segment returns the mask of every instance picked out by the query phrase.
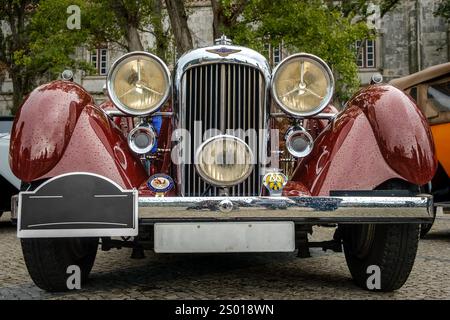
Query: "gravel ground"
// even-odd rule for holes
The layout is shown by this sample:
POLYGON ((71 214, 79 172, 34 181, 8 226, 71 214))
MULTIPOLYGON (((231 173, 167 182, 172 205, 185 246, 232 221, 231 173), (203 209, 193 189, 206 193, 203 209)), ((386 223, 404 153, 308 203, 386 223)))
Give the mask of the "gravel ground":
MULTIPOLYGON (((7 213, 0 221, 0 299, 247 299, 450 299, 450 214, 438 218, 427 238, 420 241, 418 255, 412 272, 406 284, 399 290, 393 293, 375 293, 362 290, 354 285, 346 265, 343 253, 323 252, 319 249, 311 249, 312 257, 304 259, 297 258, 295 254, 237 254, 157 255, 146 251, 146 258, 141 260, 130 260, 131 249, 114 250, 107 252, 99 251, 91 276, 91 280, 82 290, 59 294, 49 294, 36 287, 30 278, 23 260, 20 244, 15 235, 15 228, 9 225, 7 213)), ((315 228, 314 240, 330 238, 334 230, 330 228, 315 228)))

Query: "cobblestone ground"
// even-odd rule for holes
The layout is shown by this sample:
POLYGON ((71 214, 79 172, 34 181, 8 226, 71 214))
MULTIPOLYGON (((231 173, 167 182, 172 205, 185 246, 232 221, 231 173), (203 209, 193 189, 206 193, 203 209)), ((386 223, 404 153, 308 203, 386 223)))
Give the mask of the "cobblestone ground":
MULTIPOLYGON (((15 230, 8 222, 7 214, 0 222, 0 299, 425 299, 450 299, 450 216, 439 217, 428 237, 420 242, 418 254, 413 270, 406 284, 399 290, 394 293, 375 293, 363 291, 353 284, 342 253, 323 252, 318 249, 312 251, 312 258, 297 259, 295 254, 246 254, 158 255, 147 252, 145 260, 130 260, 130 249, 114 250, 107 252, 99 252, 91 276, 91 280, 82 290, 59 294, 49 294, 37 288, 29 277, 23 260, 19 242, 15 236, 15 230)), ((332 228, 316 228, 314 238, 326 239, 332 235, 332 228)))

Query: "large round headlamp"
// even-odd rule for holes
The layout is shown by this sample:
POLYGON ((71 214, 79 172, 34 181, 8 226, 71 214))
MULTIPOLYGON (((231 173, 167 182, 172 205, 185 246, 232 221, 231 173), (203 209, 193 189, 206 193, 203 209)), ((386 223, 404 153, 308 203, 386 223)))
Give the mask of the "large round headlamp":
POLYGON ((314 115, 321 112, 330 102, 334 91, 334 80, 332 72, 326 63, 318 57, 310 54, 301 53, 290 56, 280 63, 274 70, 272 80, 272 93, 277 104, 281 107, 284 112, 295 117, 305 117, 314 115))
POLYGON ((200 176, 209 183, 215 186, 226 187, 238 184, 248 178, 253 169, 254 159, 251 149, 244 141, 236 137, 228 135, 219 135, 206 140, 197 150, 195 158, 195 166, 200 176))
POLYGON ((109 96, 116 107, 125 113, 132 115, 139 116, 151 114, 160 108, 167 100, 169 96, 171 84, 169 70, 162 60, 152 54, 145 52, 131 52, 121 57, 112 65, 107 78, 107 88, 109 96))

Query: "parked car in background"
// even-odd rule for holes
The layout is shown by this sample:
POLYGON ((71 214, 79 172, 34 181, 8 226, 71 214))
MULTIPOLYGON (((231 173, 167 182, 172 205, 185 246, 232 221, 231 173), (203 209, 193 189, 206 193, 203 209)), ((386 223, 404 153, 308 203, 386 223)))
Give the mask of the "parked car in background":
MULTIPOLYGON (((430 124, 436 149, 436 154, 439 162, 438 169, 427 191, 431 191, 434 197, 435 205, 434 215, 436 215, 436 207, 440 206, 445 208, 450 206, 450 101, 450 62, 431 67, 416 73, 401 78, 395 79, 389 83, 393 85, 409 94, 415 100, 430 124)), ((432 227, 432 223, 422 225, 421 235, 425 236, 432 227)))
POLYGON ((345 252, 347 264, 356 284, 367 289, 390 291, 400 288, 407 279, 415 260, 421 223, 430 222, 432 215, 432 197, 421 193, 419 186, 429 183, 435 173, 437 164, 430 129, 426 120, 414 102, 400 90, 388 84, 373 85, 358 92, 340 113, 333 112, 334 78, 329 66, 317 56, 301 53, 287 57, 273 71, 264 56, 249 48, 233 45, 223 36, 214 46, 193 50, 180 57, 172 77, 163 60, 148 52, 131 52, 121 57, 111 66, 107 79, 109 101, 97 106, 89 93, 78 84, 68 81, 55 81, 41 86, 29 94, 17 114, 11 134, 10 156, 12 171, 28 186, 19 195, 19 206, 13 215, 18 217, 18 234, 29 273, 36 285, 48 291, 66 290, 67 266, 79 265, 85 282, 94 263, 99 241, 102 249, 133 247, 132 257, 142 257, 145 249, 161 253, 294 252, 297 248, 300 256, 308 256, 310 246, 345 252), (336 234, 329 241, 310 243, 308 237, 313 225, 336 225, 336 234), (381 286, 368 288, 367 280, 374 264, 380 268, 381 286))
POLYGON ((11 197, 16 194, 20 188, 20 180, 15 177, 11 170, 8 159, 9 155, 10 132, 11 130, 14 118, 11 116, 0 116, 0 191, 0 216, 2 216, 3 212, 11 210, 11 197))

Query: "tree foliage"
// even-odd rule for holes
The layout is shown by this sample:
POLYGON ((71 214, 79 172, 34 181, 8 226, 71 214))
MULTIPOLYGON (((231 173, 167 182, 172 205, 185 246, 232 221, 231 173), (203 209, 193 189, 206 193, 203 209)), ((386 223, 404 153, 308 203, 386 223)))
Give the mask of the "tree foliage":
POLYGON ((440 16, 444 18, 448 21, 450 21, 450 0, 442 0, 439 4, 438 8, 435 13, 438 16, 440 16))
POLYGON ((156 39, 156 51, 160 54, 162 59, 166 58, 169 38, 168 31, 163 26, 162 20, 164 16, 161 9, 161 0, 11 0, 7 0, 0 5, 0 19, 7 23, 12 32, 0 34, 0 70, 6 70, 13 79, 14 95, 14 112, 20 104, 23 98, 36 84, 57 78, 63 69, 69 68, 75 70, 93 71, 92 66, 81 56, 77 53, 77 49, 81 47, 93 48, 103 45, 112 44, 126 51, 143 50, 150 50, 154 48, 144 48, 139 34, 146 33, 152 33, 156 39), (68 7, 74 5, 79 6, 81 14, 81 29, 68 29, 67 20, 70 15, 67 11, 68 7))
POLYGON ((359 86, 359 81, 357 73, 356 58, 354 45, 357 40, 373 37, 373 33, 367 26, 365 21, 355 22, 351 20, 355 15, 345 14, 338 8, 327 6, 323 1, 315 0, 301 1, 281 0, 276 2, 269 0, 251 0, 243 11, 241 20, 227 30, 236 43, 248 45, 259 51, 264 51, 264 44, 269 43, 276 45, 282 44, 290 52, 307 52, 317 55, 329 63, 337 77, 336 89, 339 99, 346 100, 359 86))
POLYGON ((36 11, 37 0, 3 0, 0 4, 0 21, 2 21, 2 27, 0 33, 0 78, 4 79, 7 72, 12 79, 13 89, 13 107, 12 112, 15 112, 22 100, 23 95, 31 89, 33 81, 36 76, 35 70, 30 69, 24 66, 21 62, 21 58, 29 52, 30 33, 29 22, 31 17, 36 11))
POLYGON ((343 101, 353 94, 360 86, 357 72, 356 59, 357 54, 355 46, 355 41, 374 38, 376 30, 370 29, 367 25, 368 18, 377 14, 381 18, 398 4, 400 0, 375 0, 370 2, 363 0, 345 0, 341 1, 327 0, 281 0, 277 1, 269 0, 211 0, 214 12, 214 32, 216 37, 223 33, 230 35, 236 43, 249 46, 259 51, 264 51, 264 44, 269 43, 276 45, 281 44, 291 52, 297 52, 301 51, 316 54, 330 64, 337 78, 337 97, 343 101), (377 5, 379 10, 375 11, 377 5))

